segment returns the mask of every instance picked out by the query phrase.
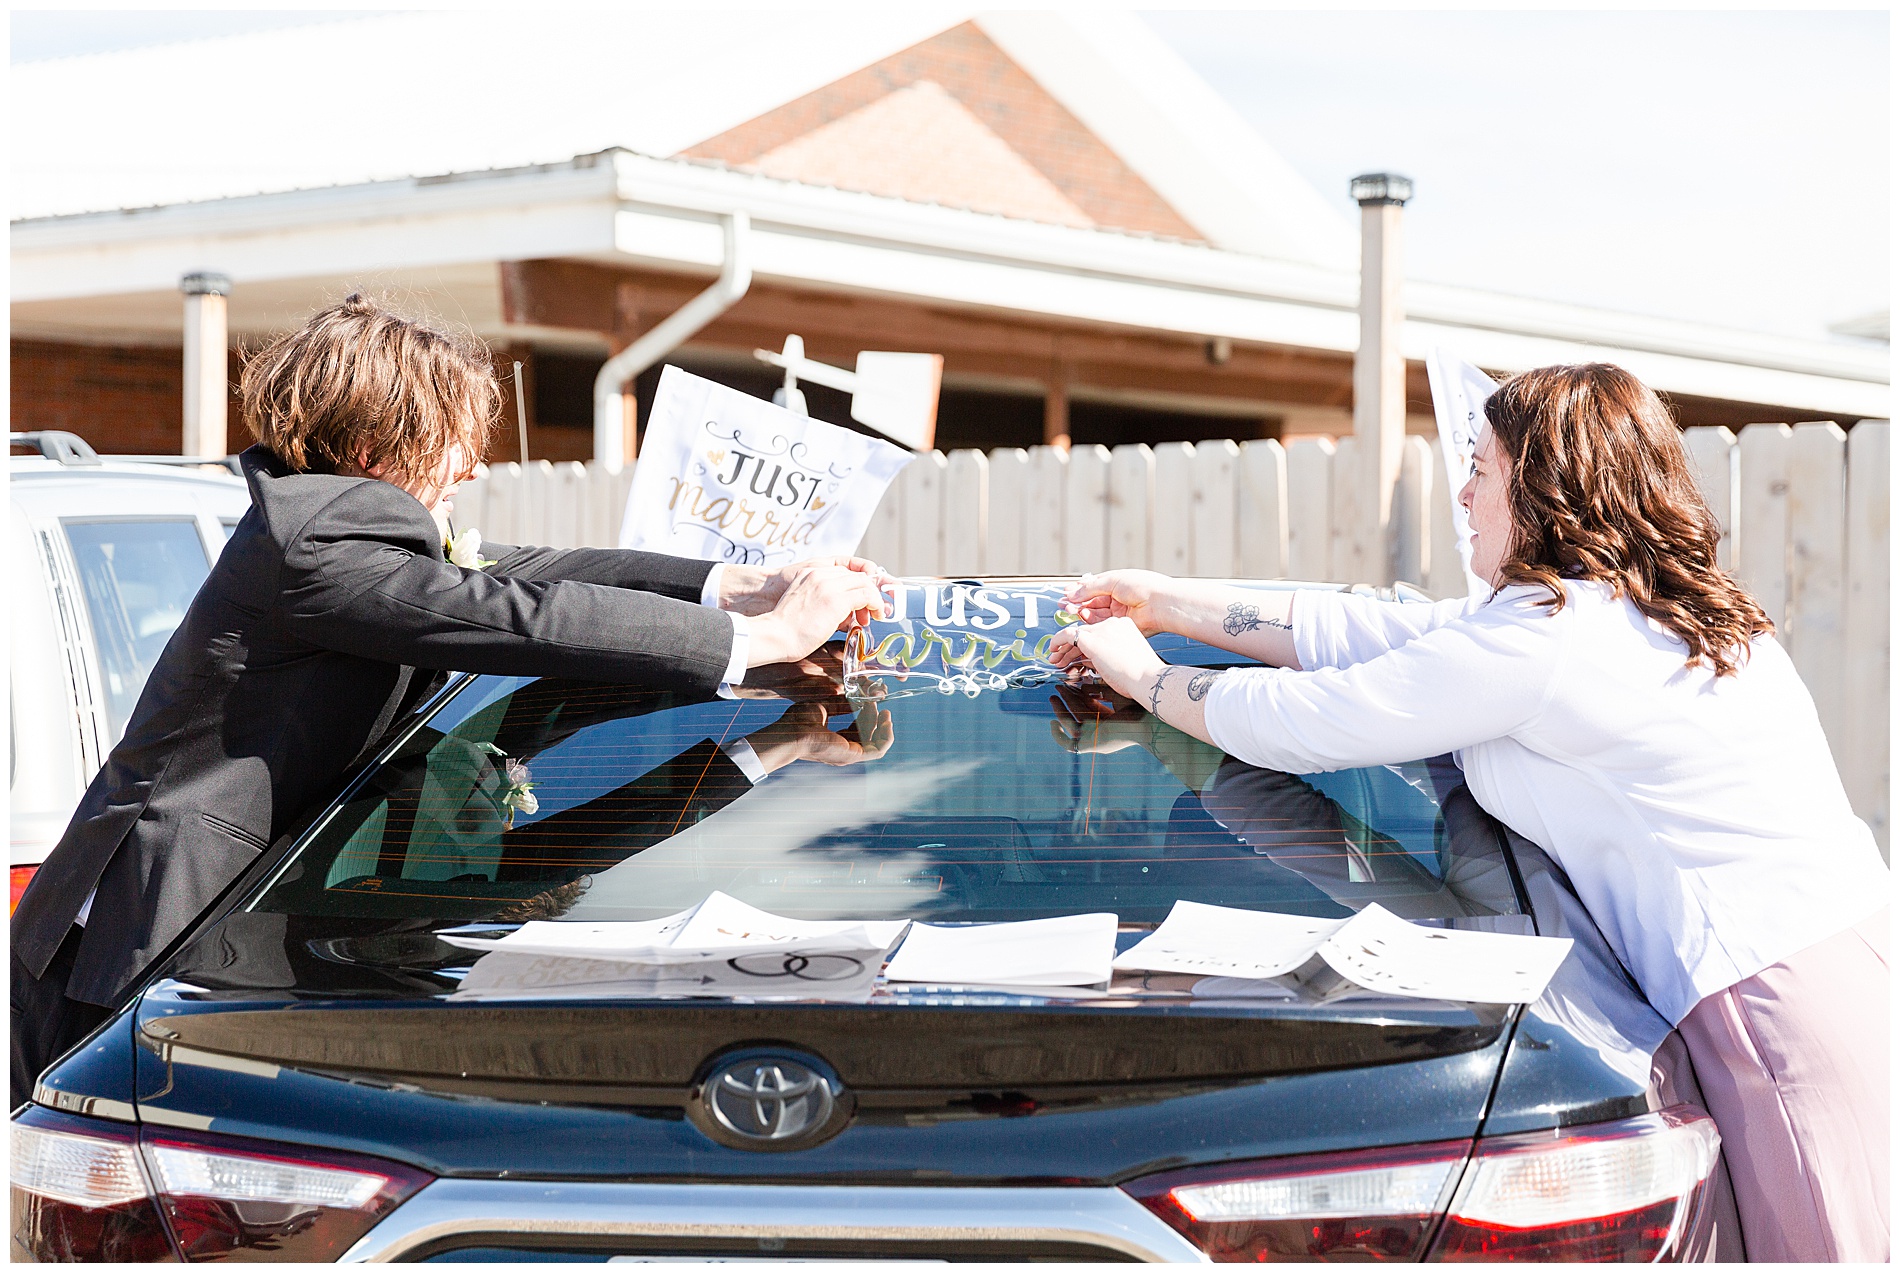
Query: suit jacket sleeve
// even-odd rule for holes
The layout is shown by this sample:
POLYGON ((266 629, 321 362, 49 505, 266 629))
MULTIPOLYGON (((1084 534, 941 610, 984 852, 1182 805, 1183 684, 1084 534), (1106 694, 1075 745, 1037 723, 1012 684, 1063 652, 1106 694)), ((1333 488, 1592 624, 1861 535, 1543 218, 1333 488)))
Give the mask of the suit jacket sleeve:
POLYGON ((707 577, 715 562, 623 549, 580 548, 563 550, 529 546, 523 547, 484 543, 483 556, 497 562, 486 573, 518 579, 575 581, 650 592, 682 601, 698 602, 707 577))
POLYGON ((329 501, 286 543, 278 607, 292 635, 323 648, 388 662, 497 675, 548 676, 647 684, 708 693, 719 685, 733 648, 733 623, 726 613, 653 593, 574 579, 516 578, 460 568, 439 559, 434 522, 413 499, 382 482, 361 482, 329 501))

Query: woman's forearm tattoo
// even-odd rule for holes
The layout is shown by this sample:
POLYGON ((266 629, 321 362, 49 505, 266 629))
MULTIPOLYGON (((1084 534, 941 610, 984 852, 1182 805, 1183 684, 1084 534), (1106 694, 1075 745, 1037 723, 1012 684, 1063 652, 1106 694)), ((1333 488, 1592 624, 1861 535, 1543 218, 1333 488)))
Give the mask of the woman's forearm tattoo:
POLYGON ((1163 693, 1163 689, 1169 678, 1180 669, 1173 667, 1166 667, 1158 674, 1149 692, 1148 698, 1150 713, 1159 717, 1159 703, 1163 693))
POLYGON ((1265 626, 1287 631, 1292 631, 1289 623, 1269 618, 1261 618, 1258 606, 1234 603, 1228 607, 1222 626, 1225 633, 1230 636, 1238 636, 1265 626))
POLYGON ((1205 698, 1215 680, 1222 674, 1222 670, 1205 670, 1194 673, 1185 688, 1190 701, 1198 702, 1205 698))

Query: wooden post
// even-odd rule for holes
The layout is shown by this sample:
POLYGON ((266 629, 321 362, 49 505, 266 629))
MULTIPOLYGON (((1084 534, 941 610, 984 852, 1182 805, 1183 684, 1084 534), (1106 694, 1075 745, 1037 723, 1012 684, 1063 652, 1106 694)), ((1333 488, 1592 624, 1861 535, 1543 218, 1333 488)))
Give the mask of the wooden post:
POLYGON ((1044 445, 1065 451, 1071 446, 1071 432, 1069 420, 1068 377, 1067 367, 1058 362, 1053 366, 1045 400, 1044 445))
POLYGON ((231 285, 230 279, 218 273, 185 274, 180 285, 184 300, 182 455, 222 460, 227 454, 227 298, 231 285))
POLYGON ((1352 582, 1389 583, 1395 578, 1395 546, 1392 525, 1394 499, 1402 461, 1405 432, 1405 364, 1401 345, 1403 256, 1402 208, 1412 194, 1411 180, 1395 174, 1367 174, 1352 179, 1350 192, 1361 208, 1360 340, 1354 363, 1354 426, 1363 493, 1355 526, 1340 528, 1357 541, 1348 548, 1348 558, 1358 561, 1352 582))

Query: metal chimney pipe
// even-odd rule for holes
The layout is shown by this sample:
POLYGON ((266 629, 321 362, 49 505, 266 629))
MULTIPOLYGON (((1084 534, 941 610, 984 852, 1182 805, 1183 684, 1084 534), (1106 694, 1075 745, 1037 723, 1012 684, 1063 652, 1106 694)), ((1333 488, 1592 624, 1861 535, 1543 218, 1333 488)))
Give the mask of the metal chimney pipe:
POLYGON ((227 360, 228 338, 227 299, 232 282, 225 274, 196 272, 184 275, 179 285, 184 297, 182 455, 221 460, 227 456, 227 360))
POLYGON ((1401 341, 1403 321, 1403 206, 1414 194, 1411 179, 1396 174, 1376 173, 1353 177, 1349 190, 1361 209, 1360 339, 1354 362, 1354 433, 1364 468, 1360 575, 1352 581, 1387 585, 1395 579, 1393 521, 1394 497, 1402 465, 1405 430, 1405 364, 1401 341))

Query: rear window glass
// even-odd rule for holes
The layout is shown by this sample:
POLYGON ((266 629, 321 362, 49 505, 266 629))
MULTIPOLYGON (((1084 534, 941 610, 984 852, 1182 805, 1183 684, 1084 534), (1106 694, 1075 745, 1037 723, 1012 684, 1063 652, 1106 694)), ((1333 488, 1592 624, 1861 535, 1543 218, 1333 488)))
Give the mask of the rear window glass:
MULTIPOLYGON (((692 906, 716 888, 766 910, 793 916, 992 921, 1109 910, 1129 924, 1158 924, 1176 900, 1337 917, 1375 901, 1410 919, 1516 912, 1514 896, 1495 836, 1447 760, 1302 776, 1249 767, 1127 705, 1099 703, 1099 689, 1068 687, 1039 659, 1063 615, 1053 588, 909 588, 910 612, 851 644, 836 640, 821 661, 845 683, 784 668, 762 671, 735 701, 548 679, 473 678, 341 807, 255 905, 294 914, 463 920, 656 918, 692 906)), ((1169 660, 1203 666, 1235 665, 1235 656, 1176 639, 1163 643, 1169 660)))

